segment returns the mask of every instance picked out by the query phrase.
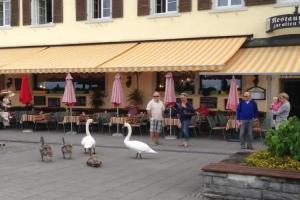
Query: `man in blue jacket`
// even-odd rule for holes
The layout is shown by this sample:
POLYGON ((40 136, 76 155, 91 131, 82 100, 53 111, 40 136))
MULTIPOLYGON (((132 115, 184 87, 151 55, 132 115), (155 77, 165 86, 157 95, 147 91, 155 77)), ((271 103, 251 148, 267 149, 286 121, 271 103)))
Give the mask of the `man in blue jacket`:
POLYGON ((257 117, 258 112, 257 105, 255 101, 251 99, 251 95, 248 91, 243 94, 243 99, 239 104, 237 110, 237 120, 239 120, 241 124, 240 131, 240 139, 241 149, 249 148, 247 149, 253 149, 252 143, 253 137, 252 130, 253 126, 253 122, 257 117), (244 145, 247 144, 246 146, 244 145))

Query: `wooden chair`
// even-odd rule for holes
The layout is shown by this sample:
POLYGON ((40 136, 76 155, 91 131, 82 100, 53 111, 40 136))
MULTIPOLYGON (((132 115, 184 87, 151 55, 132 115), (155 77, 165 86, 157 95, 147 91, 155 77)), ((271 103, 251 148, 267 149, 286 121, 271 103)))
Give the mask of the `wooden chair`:
POLYGON ((225 130, 226 127, 224 126, 217 126, 215 121, 213 117, 211 116, 207 116, 207 120, 210 128, 210 137, 214 131, 222 131, 222 133, 224 137, 224 139, 226 139, 225 130))

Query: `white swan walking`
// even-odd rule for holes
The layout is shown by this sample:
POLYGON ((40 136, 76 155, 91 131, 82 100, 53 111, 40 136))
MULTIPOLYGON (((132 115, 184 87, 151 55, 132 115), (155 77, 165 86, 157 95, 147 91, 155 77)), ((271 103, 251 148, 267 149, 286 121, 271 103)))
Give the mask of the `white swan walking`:
POLYGON ((86 122, 86 136, 83 138, 82 139, 81 144, 83 145, 85 153, 86 153, 86 149, 89 149, 90 157, 91 155, 91 151, 92 147, 95 155, 95 149, 96 143, 95 139, 91 136, 89 129, 89 125, 94 121, 92 119, 88 119, 86 122))
POLYGON ((140 159, 142 159, 142 153, 158 153, 152 149, 146 144, 142 142, 138 141, 131 141, 129 140, 131 136, 132 132, 132 129, 130 124, 125 122, 124 127, 127 127, 128 131, 128 133, 125 139, 124 138, 124 143, 126 147, 138 153, 136 155, 136 160, 139 156, 140 159))

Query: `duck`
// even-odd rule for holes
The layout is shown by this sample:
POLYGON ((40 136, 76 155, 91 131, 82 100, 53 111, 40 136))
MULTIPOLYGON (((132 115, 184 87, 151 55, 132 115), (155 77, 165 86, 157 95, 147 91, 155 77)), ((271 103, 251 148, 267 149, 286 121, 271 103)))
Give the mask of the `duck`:
POLYGON ((90 156, 86 163, 88 166, 97 168, 101 166, 102 165, 102 161, 100 161, 96 155, 91 155, 93 156, 90 156))
POLYGON ((124 122, 124 127, 127 127, 128 131, 128 133, 124 140, 124 143, 127 148, 136 152, 136 159, 140 158, 141 160, 142 158, 142 153, 158 153, 155 151, 147 145, 147 144, 140 141, 135 141, 137 140, 130 141, 130 138, 132 133, 132 129, 130 124, 126 122, 125 124, 124 122))
POLYGON ((44 138, 42 135, 40 138, 41 145, 40 146, 40 150, 39 148, 40 152, 42 161, 51 161, 52 159, 53 154, 51 146, 47 144, 45 144, 44 139, 44 138))
POLYGON ((65 141, 64 137, 62 137, 62 144, 61 148, 62 154, 64 159, 66 159, 66 154, 68 157, 68 159, 71 159, 72 153, 72 144, 66 144, 65 141))
POLYGON ((93 122, 93 119, 87 119, 86 124, 86 136, 82 138, 81 143, 82 146, 83 144, 85 154, 87 149, 89 150, 90 157, 91 156, 91 152, 93 147, 93 154, 96 154, 95 149, 96 143, 95 139, 91 136, 89 129, 89 125, 93 122))

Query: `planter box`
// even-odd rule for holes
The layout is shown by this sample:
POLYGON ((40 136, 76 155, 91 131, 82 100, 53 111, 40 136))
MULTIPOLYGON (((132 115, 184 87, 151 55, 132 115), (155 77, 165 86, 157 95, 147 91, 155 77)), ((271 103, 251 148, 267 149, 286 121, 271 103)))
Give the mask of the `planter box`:
POLYGON ((211 200, 300 200, 300 172, 287 170, 271 169, 252 167, 245 166, 240 164, 241 160, 249 154, 241 153, 237 153, 230 158, 217 163, 212 163, 202 168, 201 175, 203 179, 202 192, 203 190, 203 196, 211 200))

